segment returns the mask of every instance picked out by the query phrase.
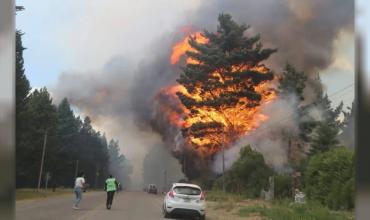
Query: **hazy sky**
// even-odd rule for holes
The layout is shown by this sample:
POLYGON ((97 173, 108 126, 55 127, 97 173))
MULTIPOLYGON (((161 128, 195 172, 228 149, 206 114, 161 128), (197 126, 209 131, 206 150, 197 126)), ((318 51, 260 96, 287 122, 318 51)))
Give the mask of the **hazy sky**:
POLYGON ((135 60, 147 51, 147 47, 157 38, 167 32, 171 32, 177 23, 186 19, 186 11, 196 8, 198 0, 175 1, 163 0, 151 1, 147 0, 125 1, 107 0, 103 1, 99 0, 76 0, 53 1, 35 0, 31 1, 19 0, 16 4, 25 6, 26 10, 17 15, 17 27, 26 32, 24 43, 29 49, 25 52, 25 56, 27 73, 32 85, 37 87, 54 83, 61 72, 66 70, 83 71, 100 68, 113 56, 119 54, 129 55, 135 60))

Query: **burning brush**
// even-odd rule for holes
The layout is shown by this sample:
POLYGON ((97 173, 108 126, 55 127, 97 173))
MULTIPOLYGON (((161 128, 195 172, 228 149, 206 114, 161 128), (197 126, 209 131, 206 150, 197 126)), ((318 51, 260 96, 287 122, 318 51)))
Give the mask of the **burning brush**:
POLYGON ((243 34, 249 28, 244 25, 239 25, 234 22, 229 15, 220 15, 219 19, 220 25, 215 33, 207 32, 197 32, 187 36, 174 46, 170 59, 171 65, 177 65, 181 62, 186 62, 177 80, 178 84, 162 89, 157 97, 161 97, 160 110, 165 116, 171 125, 180 129, 186 143, 186 147, 197 152, 199 156, 205 159, 210 158, 216 153, 220 151, 222 145, 228 148, 238 139, 259 127, 262 123, 268 120, 268 116, 262 114, 262 106, 276 99, 276 93, 271 87, 271 82, 274 78, 273 72, 261 63, 277 50, 271 49, 264 49, 258 36, 248 37, 243 34), (167 102, 164 100, 172 100, 167 102))

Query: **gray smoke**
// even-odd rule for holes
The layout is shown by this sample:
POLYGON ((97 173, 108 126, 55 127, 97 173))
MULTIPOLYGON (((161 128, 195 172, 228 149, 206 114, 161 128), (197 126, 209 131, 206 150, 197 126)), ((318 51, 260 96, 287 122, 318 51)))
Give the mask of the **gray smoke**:
POLYGON ((144 159, 143 164, 143 178, 144 186, 148 186, 148 184, 156 184, 159 190, 163 190, 166 191, 174 182, 178 182, 179 180, 184 178, 184 176, 181 172, 181 167, 177 160, 172 156, 165 146, 152 146, 149 150, 144 159))
MULTIPOLYGON (((172 45, 184 37, 184 33, 179 32, 182 26, 191 25, 194 31, 206 29, 212 31, 216 29, 218 14, 222 12, 231 14, 237 22, 252 25, 248 34, 260 33, 262 41, 266 47, 278 48, 278 52, 266 63, 274 70, 279 73, 286 62, 290 62, 300 70, 303 70, 310 74, 328 67, 332 63, 334 53, 333 42, 341 31, 348 31, 353 32, 354 12, 354 2, 349 0, 324 0, 297 1, 291 0, 229 1, 216 0, 214 1, 202 1, 198 9, 189 13, 189 18, 183 21, 181 25, 171 33, 165 33, 160 39, 153 39, 152 47, 144 51, 145 58, 139 61, 116 55, 108 64, 100 70, 83 74, 72 72, 63 73, 56 87, 52 92, 59 100, 64 97, 68 97, 73 105, 83 114, 89 115, 98 127, 102 127, 111 136, 119 139, 123 153, 130 159, 134 167, 134 176, 133 185, 142 185, 143 181, 149 178, 146 174, 165 169, 161 163, 154 163, 152 172, 143 169, 144 158, 158 158, 155 153, 162 152, 163 148, 172 150, 178 146, 178 140, 182 140, 180 131, 172 131, 168 125, 166 129, 158 129, 156 123, 161 116, 156 107, 155 97, 162 87, 174 84, 176 79, 179 75, 180 68, 171 66, 169 61, 172 45), (144 179, 137 176, 144 172, 144 179)), ((248 143, 257 150, 264 154, 266 161, 280 169, 284 169, 287 159, 287 141, 273 132, 277 129, 283 128, 292 132, 296 132, 297 122, 292 102, 280 100, 265 108, 265 113, 269 115, 271 119, 277 118, 277 111, 292 115, 286 122, 273 126, 244 138, 227 152, 228 166, 237 158, 240 147, 248 143)), ((174 169, 167 172, 176 177, 181 173, 179 166, 170 166, 174 169)), ((218 155, 215 157, 214 170, 219 173, 218 155)), ((174 162, 170 154, 166 154, 161 160, 174 162)))
MULTIPOLYGON (((341 31, 353 32, 354 14, 354 2, 343 0, 338 2, 334 0, 324 1, 265 0, 261 1, 205 1, 194 13, 187 22, 192 25, 194 30, 201 30, 206 29, 214 31, 217 25, 217 17, 220 12, 231 14, 237 22, 251 25, 251 29, 248 34, 260 33, 262 41, 266 47, 278 48, 278 53, 273 56, 266 63, 279 73, 288 61, 298 69, 306 71, 310 81, 317 76, 317 71, 324 70, 333 62, 334 48, 334 41, 341 31)), ((279 100, 272 104, 265 106, 264 113, 271 118, 265 125, 242 139, 226 153, 228 168, 237 159, 240 148, 248 144, 263 154, 267 162, 279 171, 287 171, 289 140, 285 137, 297 136, 299 119, 297 118, 295 98, 293 97, 289 100, 279 100), (283 136, 280 131, 283 129, 291 134, 283 136), (274 122, 274 118, 279 120, 284 117, 283 121, 274 122)), ((168 76, 168 72, 177 73, 173 70, 168 70, 166 65, 154 66, 149 65, 148 69, 153 71, 143 71, 142 74, 153 76, 161 82, 171 82, 173 75, 168 76)), ((312 80, 305 89, 304 94, 306 98, 305 103, 310 103, 315 97, 317 86, 321 89, 322 85, 313 85, 316 81, 312 80)), ((321 109, 309 109, 310 116, 318 120, 321 116, 321 109)), ((213 166, 215 173, 220 172, 220 155, 216 155, 213 166)), ((172 135, 173 140, 170 150, 177 143, 176 138, 180 133, 172 135)), ((154 64, 166 63, 161 56, 154 64)), ((162 86, 156 89, 153 83, 152 91, 156 93, 162 86)), ((166 137, 168 132, 161 130, 166 137)), ((139 118, 146 118, 141 114, 139 118)), ((142 105, 147 106, 143 101, 142 105)))
POLYGON ((297 68, 309 72, 317 71, 325 69, 333 60, 333 42, 341 31, 348 31, 353 32, 354 28, 354 1, 348 0, 309 0, 305 1, 287 0, 232 1, 215 0, 217 1, 205 1, 190 21, 202 29, 206 27, 216 28, 216 18, 220 12, 230 13, 237 22, 245 23, 251 26, 253 32, 261 34, 262 41, 264 45, 279 49, 278 54, 271 58, 275 68, 280 69, 287 62, 294 64, 297 68))
MULTIPOLYGON (((225 151, 225 170, 229 169, 239 156, 240 149, 248 145, 250 145, 255 150, 263 154, 266 163, 273 167, 275 170, 283 172, 289 170, 288 160, 289 144, 289 137, 296 137, 299 131, 299 119, 296 108, 297 100, 296 96, 291 96, 286 99, 279 99, 271 103, 262 106, 262 113, 270 118, 257 129, 239 140, 232 147, 225 151)), ((214 173, 222 173, 222 154, 218 153, 215 158, 213 166, 214 173)))
MULTIPOLYGON (((83 116, 87 115, 91 117, 94 127, 107 133, 107 137, 119 140, 121 151, 130 161, 133 166, 133 173, 131 176, 131 189, 141 189, 144 183, 143 176, 143 162, 148 152, 154 152, 150 149, 157 149, 159 153, 164 151, 160 148, 164 146, 162 139, 157 133, 152 131, 149 126, 139 122, 137 119, 137 113, 133 107, 136 101, 141 101, 136 97, 141 97, 144 93, 136 90, 139 84, 134 83, 136 73, 135 68, 134 61, 130 60, 123 56, 116 56, 100 70, 86 73, 66 72, 62 74, 59 79, 59 83, 52 91, 56 103, 59 103, 63 97, 67 97, 72 105, 77 108, 77 112, 83 116)), ((153 163, 153 166, 146 168, 146 173, 155 173, 159 170, 163 170, 163 165, 159 162, 166 161, 172 166, 165 166, 167 170, 169 180, 175 179, 181 175, 181 169, 172 164, 177 163, 173 157, 168 154, 163 154, 157 163, 153 163)), ((150 107, 147 107, 141 111, 150 111, 150 107)), ((147 82, 143 82, 144 88, 147 82)))

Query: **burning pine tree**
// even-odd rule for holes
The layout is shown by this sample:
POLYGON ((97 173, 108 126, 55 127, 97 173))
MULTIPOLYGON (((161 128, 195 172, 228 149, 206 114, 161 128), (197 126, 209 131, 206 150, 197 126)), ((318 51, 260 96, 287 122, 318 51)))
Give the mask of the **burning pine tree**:
POLYGON ((261 63, 277 50, 273 49, 264 49, 260 40, 260 36, 247 37, 244 33, 249 27, 245 25, 239 25, 227 14, 221 14, 218 19, 219 25, 215 33, 206 31, 202 33, 198 32, 175 45, 171 58, 171 63, 175 64, 184 53, 187 55, 186 66, 182 68, 182 72, 177 82, 181 84, 170 89, 176 90, 176 94, 183 106, 182 133, 188 142, 202 157, 207 158, 218 152, 223 144, 227 147, 240 137, 257 128, 268 117, 261 113, 261 105, 270 101, 276 97, 275 92, 269 88, 270 82, 274 77, 273 72, 261 63))

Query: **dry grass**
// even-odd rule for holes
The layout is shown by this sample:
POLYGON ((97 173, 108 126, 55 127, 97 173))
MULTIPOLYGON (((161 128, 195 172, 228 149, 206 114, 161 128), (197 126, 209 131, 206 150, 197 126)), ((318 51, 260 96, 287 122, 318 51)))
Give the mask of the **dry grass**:
POLYGON ((293 220, 297 219, 318 220, 324 219, 333 220, 350 220, 355 218, 353 212, 347 211, 333 211, 328 209, 317 203, 309 203, 302 205, 293 204, 289 201, 279 201, 269 202, 257 199, 246 199, 236 195, 219 192, 207 192, 206 196, 207 202, 207 220, 285 220, 293 220))
POLYGON ((26 200, 33 199, 41 199, 56 196, 71 194, 73 193, 73 190, 68 188, 57 188, 55 192, 54 193, 51 189, 45 190, 44 189, 37 192, 37 190, 32 188, 24 188, 22 189, 17 189, 16 192, 16 201, 26 200))
MULTIPOLYGON (((264 220, 261 216, 257 214, 248 216, 249 217, 241 217, 239 214, 239 210, 241 207, 245 207, 246 204, 244 202, 238 203, 234 203, 228 202, 224 203, 216 202, 209 201, 208 203, 207 201, 207 220, 264 220)), ((250 201, 247 203, 251 204, 254 203, 250 201)), ((259 203, 258 200, 257 203, 259 203)))
POLYGON ((246 199, 239 195, 231 194, 218 191, 210 191, 206 193, 207 207, 207 220, 262 220, 263 218, 257 214, 246 217, 241 217, 239 214, 239 210, 244 207, 258 205, 264 205, 268 206, 269 204, 261 200, 252 200, 246 199))

